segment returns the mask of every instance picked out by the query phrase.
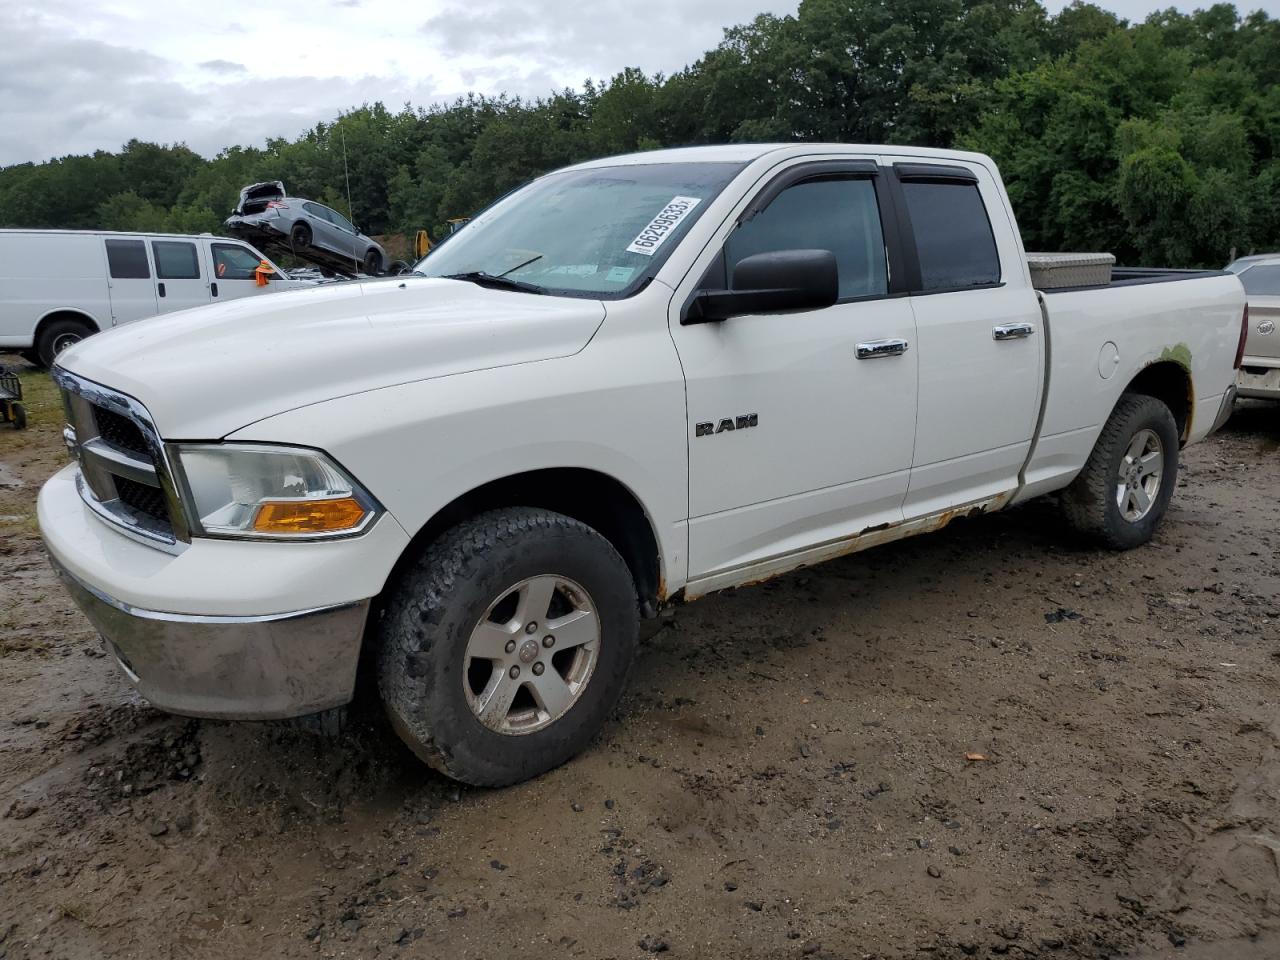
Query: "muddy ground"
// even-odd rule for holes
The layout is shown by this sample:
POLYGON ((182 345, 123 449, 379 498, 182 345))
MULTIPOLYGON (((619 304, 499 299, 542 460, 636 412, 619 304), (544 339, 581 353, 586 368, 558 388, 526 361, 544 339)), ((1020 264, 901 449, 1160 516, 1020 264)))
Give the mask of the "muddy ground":
POLYGON ((25 436, 0 427, 0 958, 625 957, 1099 957, 1277 958, 1280 942, 1280 408, 1244 405, 1221 435, 1184 453, 1181 486, 1155 543, 1123 556, 1072 546, 1048 501, 686 606, 643 649, 621 709, 587 754, 535 782, 502 791, 463 790, 419 766, 371 712, 344 739, 324 741, 288 727, 195 722, 158 714, 134 697, 48 569, 31 516, 38 484, 61 463, 58 407, 43 375, 27 373, 34 425, 25 436))

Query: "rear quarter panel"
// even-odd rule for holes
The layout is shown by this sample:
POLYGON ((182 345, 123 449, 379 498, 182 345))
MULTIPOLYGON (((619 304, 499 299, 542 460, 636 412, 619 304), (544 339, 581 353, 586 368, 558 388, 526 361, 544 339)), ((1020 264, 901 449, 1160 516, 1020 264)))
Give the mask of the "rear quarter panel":
POLYGON ((1027 484, 1017 499, 1021 500, 1066 485, 1083 466, 1105 422, 1122 393, 1148 365, 1171 360, 1190 372, 1192 405, 1187 443, 1202 439, 1211 428, 1223 395, 1235 378, 1233 365, 1245 300, 1239 281, 1230 275, 1045 294, 1044 300, 1049 320, 1051 350, 1047 400, 1039 440, 1026 471, 1027 484), (1113 352, 1119 358, 1108 376, 1106 358, 1113 352))

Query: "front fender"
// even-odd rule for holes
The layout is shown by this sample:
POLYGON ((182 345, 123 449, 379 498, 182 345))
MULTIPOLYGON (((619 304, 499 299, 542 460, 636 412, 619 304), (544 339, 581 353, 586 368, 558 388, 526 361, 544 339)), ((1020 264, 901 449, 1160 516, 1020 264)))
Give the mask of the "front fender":
POLYGON ((582 354, 400 385, 315 404, 257 422, 231 435, 228 440, 302 444, 326 450, 370 491, 411 536, 419 531, 446 505, 485 484, 528 471, 557 468, 581 468, 608 475, 633 493, 652 522, 667 591, 677 590, 687 578, 687 442, 682 373, 668 338, 623 337, 613 340, 598 337, 582 354))

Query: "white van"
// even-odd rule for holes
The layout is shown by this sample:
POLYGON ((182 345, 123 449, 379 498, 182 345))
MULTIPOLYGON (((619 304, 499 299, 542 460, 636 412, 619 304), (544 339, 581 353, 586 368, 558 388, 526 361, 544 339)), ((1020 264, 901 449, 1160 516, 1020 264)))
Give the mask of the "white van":
POLYGON ((255 273, 266 257, 245 242, 206 235, 147 234, 99 231, 22 230, 0 230, 0 350, 19 350, 30 361, 49 366, 60 351, 93 333, 139 319, 219 301, 310 285, 290 278, 277 269, 265 286, 258 284, 255 273))

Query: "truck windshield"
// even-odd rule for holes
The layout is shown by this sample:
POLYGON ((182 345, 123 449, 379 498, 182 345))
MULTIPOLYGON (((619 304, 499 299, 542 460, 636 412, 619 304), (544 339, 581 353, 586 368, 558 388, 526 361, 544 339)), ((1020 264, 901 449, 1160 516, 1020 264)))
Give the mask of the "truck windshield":
POLYGON ((626 165, 555 173, 528 184, 493 204, 416 265, 416 272, 431 277, 449 277, 534 292, 615 299, 631 295, 653 273, 698 218, 743 165, 737 163, 691 162, 626 165))

